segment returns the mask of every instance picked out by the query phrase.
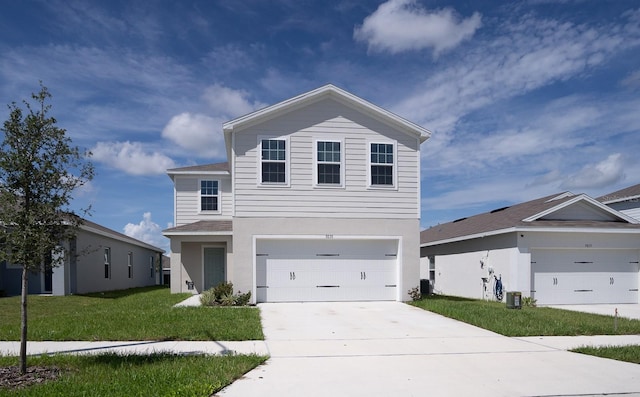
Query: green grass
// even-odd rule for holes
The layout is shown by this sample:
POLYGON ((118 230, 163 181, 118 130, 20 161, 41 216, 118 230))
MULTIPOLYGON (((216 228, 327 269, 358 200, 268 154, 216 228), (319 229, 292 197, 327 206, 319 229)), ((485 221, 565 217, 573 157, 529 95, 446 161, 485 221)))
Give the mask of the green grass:
MULTIPOLYGON (((46 340, 50 341, 133 340, 220 340, 224 341, 245 340, 264 340, 260 321, 259 309, 255 307, 236 307, 232 308, 212 307, 196 307, 174 308, 173 305, 187 298, 191 294, 173 294, 165 287, 150 287, 86 295, 64 296, 28 296, 28 340, 35 341, 46 340)), ((20 324, 20 297, 0 298, 0 340, 19 340, 20 324)))
POLYGON ((581 347, 571 350, 571 351, 600 357, 640 364, 640 345, 632 345, 630 346, 617 346, 595 347, 581 347))
POLYGON ((594 335, 640 334, 640 320, 634 320, 623 318, 617 318, 617 330, 614 329, 614 320, 613 316, 607 316, 576 312, 544 307, 524 307, 520 309, 507 309, 504 303, 435 295, 410 303, 415 306, 501 334, 507 336, 561 336, 594 335))
MULTIPOLYGON (((56 366, 64 369, 64 373, 57 380, 21 389, 0 389, 0 396, 145 396, 210 396, 265 361, 266 357, 254 356, 183 356, 161 353, 152 355, 130 355, 126 356, 111 354, 92 356, 59 355, 30 358, 30 365, 56 366)), ((17 365, 17 357, 0 357, 0 367, 17 365)))

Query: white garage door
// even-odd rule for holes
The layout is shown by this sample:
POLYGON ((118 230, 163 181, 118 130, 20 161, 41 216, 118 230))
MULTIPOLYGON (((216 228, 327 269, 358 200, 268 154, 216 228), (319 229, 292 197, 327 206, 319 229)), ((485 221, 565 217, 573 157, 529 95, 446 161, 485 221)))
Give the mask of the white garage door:
POLYGON ((621 303, 638 303, 639 255, 638 250, 533 250, 531 258, 533 277, 533 294, 538 304, 576 304, 621 303))
POLYGON ((397 294, 398 240, 258 240, 256 244, 256 297, 258 302, 317 301, 354 301, 395 300, 397 294))

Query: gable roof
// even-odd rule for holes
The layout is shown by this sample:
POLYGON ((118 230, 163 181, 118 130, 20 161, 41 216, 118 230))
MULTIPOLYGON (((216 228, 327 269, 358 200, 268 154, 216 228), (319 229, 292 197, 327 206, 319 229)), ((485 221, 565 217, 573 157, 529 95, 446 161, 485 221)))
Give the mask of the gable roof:
POLYGON ((597 198, 597 200, 605 204, 610 204, 629 200, 638 199, 640 198, 640 184, 637 184, 605 195, 597 198))
POLYGON ((82 223, 80 225, 80 229, 89 232, 104 236, 120 241, 138 246, 158 252, 164 253, 166 251, 164 249, 156 247, 152 245, 113 230, 86 219, 82 219, 82 223))
POLYGON ((633 218, 614 210, 584 194, 575 195, 570 192, 564 192, 521 203, 439 225, 434 226, 421 232, 420 245, 424 246, 464 240, 491 235, 532 228, 541 230, 545 228, 557 229, 568 228, 572 229, 581 228, 593 229, 598 228, 629 229, 637 229, 640 233, 640 226, 633 218))
POLYGON ((331 84, 327 84, 314 90, 305 93, 273 105, 261 109, 222 124, 226 142, 230 142, 229 137, 234 130, 268 120, 291 111, 321 100, 325 98, 332 98, 346 105, 356 109, 368 115, 420 139, 421 143, 428 139, 431 135, 430 131, 395 114, 360 98, 331 84))

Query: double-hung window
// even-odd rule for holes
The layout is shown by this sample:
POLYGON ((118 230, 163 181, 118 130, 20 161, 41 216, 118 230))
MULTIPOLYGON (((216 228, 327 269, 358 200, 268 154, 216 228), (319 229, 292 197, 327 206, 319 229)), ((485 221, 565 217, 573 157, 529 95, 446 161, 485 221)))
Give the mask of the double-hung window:
POLYGON ((260 144, 261 173, 260 180, 261 184, 287 184, 287 141, 284 139, 261 139, 260 144))
POLYGON ((370 185, 377 187, 394 187, 395 185, 394 177, 395 173, 395 152, 393 143, 370 143, 370 185))
POLYGON ((317 141, 316 146, 316 180, 318 185, 337 186, 342 186, 342 172, 343 168, 342 163, 341 142, 337 141, 317 141))
POLYGON ((200 211, 210 211, 215 212, 219 211, 219 182, 216 180, 200 180, 200 211))

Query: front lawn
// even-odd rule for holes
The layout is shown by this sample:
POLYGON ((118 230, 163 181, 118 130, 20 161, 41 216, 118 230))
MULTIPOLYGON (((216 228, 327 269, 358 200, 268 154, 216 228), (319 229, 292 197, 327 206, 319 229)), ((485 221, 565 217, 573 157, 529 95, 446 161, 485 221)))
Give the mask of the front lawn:
POLYGON ((486 301, 455 297, 434 295, 409 303, 415 306, 507 336, 565 336, 588 335, 629 335, 640 334, 640 320, 634 320, 623 318, 617 318, 617 330, 614 329, 614 317, 569 311, 545 307, 524 307, 520 309, 507 309, 505 303, 486 301))
MULTIPOLYGON (((174 308, 173 305, 189 297, 191 294, 171 294, 167 287, 150 287, 85 295, 63 296, 28 296, 28 341, 80 341, 181 340, 218 340, 223 341, 260 340, 264 339, 260 322, 259 309, 255 307, 188 307, 174 308)), ((19 340, 20 324, 20 297, 0 298, 0 340, 19 340)))
POLYGON ((640 364, 640 345, 632 345, 630 346, 617 346, 595 347, 581 347, 571 350, 571 351, 600 357, 640 364))
MULTIPOLYGON (((266 357, 252 355, 246 356, 224 356, 194 355, 186 356, 160 353, 151 355, 128 355, 104 354, 95 356, 61 355, 33 357, 29 359, 29 366, 56 367, 62 370, 57 379, 19 389, 2 387, 0 381, 0 396, 123 396, 210 396, 265 361, 266 357)), ((18 359, 14 357, 0 357, 0 368, 17 365, 18 359)))

